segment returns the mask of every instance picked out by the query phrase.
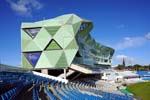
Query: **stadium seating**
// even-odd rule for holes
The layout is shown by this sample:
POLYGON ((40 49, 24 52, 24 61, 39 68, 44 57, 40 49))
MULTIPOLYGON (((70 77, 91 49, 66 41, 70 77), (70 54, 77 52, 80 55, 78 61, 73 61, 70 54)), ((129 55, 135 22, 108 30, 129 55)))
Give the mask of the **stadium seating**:
MULTIPOLYGON (((46 95, 48 98, 47 100, 88 100, 133 100, 133 98, 129 96, 114 94, 102 91, 97 89, 96 86, 93 81, 82 79, 84 80, 68 82, 67 84, 59 81, 58 80, 50 79, 41 76, 35 75, 32 73, 25 73, 7 72, 0 72, 0 100, 19 100, 17 99, 22 97, 19 96, 23 96, 23 92, 24 93, 28 90, 32 91, 28 94, 32 94, 29 96, 30 98, 25 97, 29 100, 43 100, 42 96, 40 96, 39 87, 43 87, 44 91, 43 91, 46 95)), ((45 100, 47 98, 43 99, 45 100)), ((20 100, 22 99, 18 99, 20 100)))
POLYGON ((33 88, 33 100, 39 100, 39 96, 37 88, 38 88, 39 84, 37 83, 36 83, 33 88))

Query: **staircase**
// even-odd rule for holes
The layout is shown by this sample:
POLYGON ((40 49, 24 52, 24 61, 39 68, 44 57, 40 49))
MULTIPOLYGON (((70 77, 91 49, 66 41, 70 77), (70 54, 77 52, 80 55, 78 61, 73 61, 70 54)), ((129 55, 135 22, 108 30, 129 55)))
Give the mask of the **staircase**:
MULTIPOLYGON (((73 74, 75 71, 71 69, 70 68, 66 74, 66 78, 67 77, 73 74)), ((64 78, 64 73, 63 73, 58 76, 60 78, 64 78)))
POLYGON ((91 70, 82 65, 75 64, 71 64, 70 68, 77 71, 87 74, 92 74, 95 73, 91 70))

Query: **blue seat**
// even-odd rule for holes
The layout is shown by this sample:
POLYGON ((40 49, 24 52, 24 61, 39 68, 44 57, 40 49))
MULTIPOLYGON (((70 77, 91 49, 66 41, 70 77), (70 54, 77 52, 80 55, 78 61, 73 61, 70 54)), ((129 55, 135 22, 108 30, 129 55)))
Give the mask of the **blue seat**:
POLYGON ((57 100, 57 98, 53 95, 51 91, 49 91, 48 86, 48 84, 45 84, 44 90, 50 99, 51 100, 57 100))
POLYGON ((36 83, 33 88, 33 100, 39 100, 39 96, 37 88, 38 88, 39 84, 37 83, 36 83))

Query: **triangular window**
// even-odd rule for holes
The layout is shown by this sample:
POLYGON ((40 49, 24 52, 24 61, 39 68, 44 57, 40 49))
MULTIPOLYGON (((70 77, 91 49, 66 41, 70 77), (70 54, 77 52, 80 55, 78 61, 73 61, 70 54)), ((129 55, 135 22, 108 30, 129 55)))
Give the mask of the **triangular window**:
POLYGON ((46 48, 46 50, 61 50, 62 49, 60 45, 53 39, 52 39, 49 43, 46 48))
POLYGON ((36 38, 35 37, 39 31, 40 31, 41 27, 37 27, 35 28, 26 28, 22 29, 32 38, 36 38))
POLYGON ((35 66, 39 59, 41 54, 41 52, 27 52, 23 54, 25 55, 25 56, 32 66, 35 67, 35 66))

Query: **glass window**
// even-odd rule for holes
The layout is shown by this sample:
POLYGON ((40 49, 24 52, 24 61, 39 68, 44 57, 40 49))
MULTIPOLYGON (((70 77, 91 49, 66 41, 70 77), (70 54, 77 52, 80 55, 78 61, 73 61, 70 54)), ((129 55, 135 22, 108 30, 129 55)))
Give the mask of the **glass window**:
POLYGON ((47 44, 46 50, 61 50, 62 49, 58 43, 53 39, 52 39, 48 45, 47 44))
POLYGON ((42 28, 39 27, 37 28, 24 28, 23 30, 30 36, 32 37, 30 38, 34 38, 40 30, 42 28))
POLYGON ((41 54, 41 52, 28 52, 23 54, 25 55, 25 56, 32 66, 35 67, 36 64, 41 54))

